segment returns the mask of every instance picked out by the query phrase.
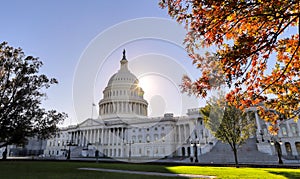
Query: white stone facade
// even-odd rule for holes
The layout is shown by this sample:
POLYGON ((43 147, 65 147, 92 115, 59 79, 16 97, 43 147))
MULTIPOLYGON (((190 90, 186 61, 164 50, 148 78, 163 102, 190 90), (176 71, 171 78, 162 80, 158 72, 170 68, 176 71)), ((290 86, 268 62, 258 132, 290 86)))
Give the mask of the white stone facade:
POLYGON ((257 138, 257 146, 259 151, 265 153, 269 154, 274 155, 276 154, 276 150, 274 145, 271 144, 275 141, 280 141, 281 145, 280 146, 282 153, 283 156, 287 159, 299 159, 300 155, 300 120, 296 121, 293 119, 288 120, 280 122, 279 123, 279 130, 277 136, 272 136, 268 131, 268 127, 271 125, 261 119, 260 118, 257 112, 258 111, 255 111, 255 115, 257 126, 256 136, 257 138))

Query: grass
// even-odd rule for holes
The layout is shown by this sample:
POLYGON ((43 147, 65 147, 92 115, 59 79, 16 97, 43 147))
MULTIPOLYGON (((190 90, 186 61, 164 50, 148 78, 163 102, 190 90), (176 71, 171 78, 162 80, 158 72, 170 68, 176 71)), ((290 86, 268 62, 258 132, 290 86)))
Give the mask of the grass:
POLYGON ((245 168, 223 167, 213 167, 191 166, 168 166, 158 165, 136 164, 127 164, 105 163, 96 163, 74 162, 28 161, 0 161, 0 178, 71 178, 134 178, 132 179, 141 178, 145 179, 152 178, 172 178, 170 177, 162 177, 146 176, 131 174, 112 173, 106 172, 90 171, 78 170, 78 168, 88 167, 95 168, 122 169, 121 170, 149 171, 153 172, 176 173, 193 174, 210 175, 220 178, 275 178, 282 179, 286 178, 291 179, 295 178, 300 178, 300 169, 289 169, 267 168, 245 168))

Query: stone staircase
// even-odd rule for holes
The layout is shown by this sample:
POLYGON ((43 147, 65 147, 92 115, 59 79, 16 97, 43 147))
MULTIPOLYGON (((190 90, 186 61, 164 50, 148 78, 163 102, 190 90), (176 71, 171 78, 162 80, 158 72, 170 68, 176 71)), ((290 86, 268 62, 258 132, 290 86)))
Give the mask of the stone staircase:
POLYGON ((83 147, 77 146, 73 146, 75 147, 71 147, 71 157, 81 157, 82 155, 82 153, 83 147))
MULTIPOLYGON (((257 149, 256 142, 256 138, 251 138, 253 139, 248 139, 245 144, 242 145, 238 150, 238 160, 240 164, 260 163, 260 164, 264 163, 265 164, 273 164, 277 163, 278 160, 276 155, 271 155, 259 152, 257 149)), ((211 151, 205 154, 199 156, 199 163, 218 163, 216 164, 222 163, 231 164, 235 163, 234 160, 234 155, 232 150, 229 144, 223 143, 220 141, 218 141, 211 151)))

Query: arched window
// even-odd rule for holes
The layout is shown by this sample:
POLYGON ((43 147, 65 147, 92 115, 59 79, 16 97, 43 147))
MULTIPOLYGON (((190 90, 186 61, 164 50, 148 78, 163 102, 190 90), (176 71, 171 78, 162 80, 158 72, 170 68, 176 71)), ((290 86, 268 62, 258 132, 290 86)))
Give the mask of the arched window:
POLYGON ((295 142, 295 144, 298 155, 300 155, 300 142, 295 142))
POLYGON ((146 137, 147 143, 149 143, 151 139, 149 133, 146 137))
POLYGON ((142 143, 142 135, 138 135, 138 142, 141 143, 142 143))
POLYGON ((282 134, 283 136, 287 136, 287 132, 286 125, 281 125, 280 128, 281 128, 282 134))
POLYGON ((158 139, 158 134, 154 134, 154 141, 157 141, 158 139))
POLYGON ((135 144, 136 142, 136 136, 132 136, 132 140, 135 144))
POLYGON ((288 156, 291 156, 292 154, 291 144, 288 142, 286 142, 285 145, 286 151, 288 156))
POLYGON ((293 136, 298 136, 297 124, 296 123, 292 123, 294 124, 291 124, 291 129, 293 136))

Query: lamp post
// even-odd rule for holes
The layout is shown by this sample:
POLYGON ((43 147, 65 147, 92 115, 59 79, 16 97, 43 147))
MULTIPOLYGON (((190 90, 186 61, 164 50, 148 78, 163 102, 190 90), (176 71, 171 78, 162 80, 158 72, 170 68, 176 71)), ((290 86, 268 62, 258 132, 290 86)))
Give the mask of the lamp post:
POLYGON ((200 143, 198 139, 195 139, 193 142, 192 139, 190 143, 191 147, 193 147, 195 159, 195 163, 198 163, 198 151, 197 150, 199 146, 200 148, 200 143))
POLYGON ((273 137, 273 140, 270 141, 270 144, 275 146, 276 151, 278 156, 278 162, 279 164, 283 164, 282 157, 282 153, 281 148, 282 142, 280 138, 278 142, 277 139, 273 137))

